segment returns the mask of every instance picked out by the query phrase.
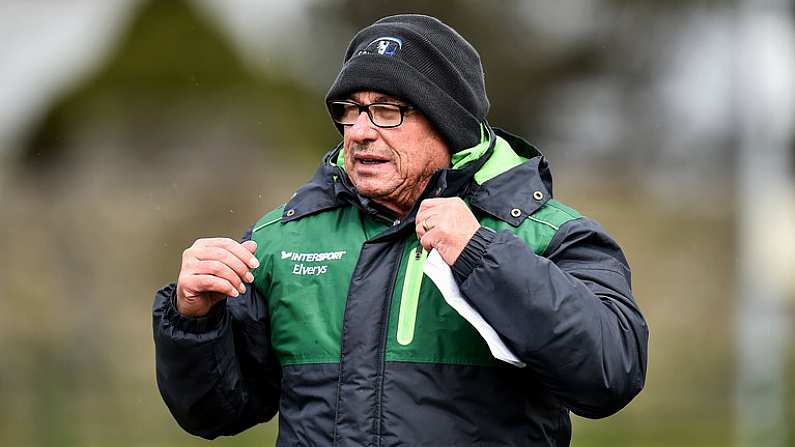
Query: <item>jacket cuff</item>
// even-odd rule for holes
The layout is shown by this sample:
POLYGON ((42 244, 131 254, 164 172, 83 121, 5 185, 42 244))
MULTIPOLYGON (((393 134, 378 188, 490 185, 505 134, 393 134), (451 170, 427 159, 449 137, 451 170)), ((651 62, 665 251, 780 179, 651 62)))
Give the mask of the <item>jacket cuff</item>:
POLYGON ((221 328, 223 322, 226 316, 226 302, 215 304, 206 316, 198 317, 183 316, 177 309, 176 302, 176 286, 171 291, 166 310, 165 317, 171 324, 175 328, 186 333, 199 334, 215 331, 221 328))
POLYGON ((452 266, 452 273, 457 283, 460 284, 464 281, 474 269, 482 264, 482 260, 487 248, 495 238, 496 232, 488 227, 481 226, 470 239, 462 252, 452 266))

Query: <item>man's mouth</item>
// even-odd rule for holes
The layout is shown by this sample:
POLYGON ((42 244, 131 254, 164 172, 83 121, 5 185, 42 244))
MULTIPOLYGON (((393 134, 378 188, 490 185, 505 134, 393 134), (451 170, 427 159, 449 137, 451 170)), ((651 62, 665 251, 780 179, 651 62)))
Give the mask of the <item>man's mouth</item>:
POLYGON ((373 154, 358 154, 354 157, 356 161, 365 165, 371 165, 382 164, 390 161, 385 157, 373 154))

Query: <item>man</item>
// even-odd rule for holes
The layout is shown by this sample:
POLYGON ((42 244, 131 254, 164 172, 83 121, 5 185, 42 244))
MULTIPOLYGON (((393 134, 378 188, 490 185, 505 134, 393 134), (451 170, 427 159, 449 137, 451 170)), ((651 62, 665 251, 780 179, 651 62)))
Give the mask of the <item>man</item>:
POLYGON ((158 291, 154 306, 157 379, 163 397, 177 421, 187 431, 208 438, 233 434, 280 414, 278 445, 392 446, 397 445, 450 446, 457 445, 566 446, 571 439, 569 412, 592 418, 608 416, 625 406, 644 386, 648 329, 631 295, 628 265, 618 245, 597 224, 551 198, 551 178, 544 159, 533 146, 509 133, 492 129, 484 119, 489 107, 479 55, 460 35, 437 19, 417 14, 387 17, 360 31, 349 45, 341 71, 327 94, 329 111, 344 141, 326 154, 314 178, 299 189, 289 202, 259 219, 240 244, 229 239, 199 239, 184 253, 178 282, 158 291), (476 330, 445 302, 435 284, 423 275, 422 264, 429 250, 436 250, 451 268, 461 294, 526 366, 521 368, 496 360, 476 330))

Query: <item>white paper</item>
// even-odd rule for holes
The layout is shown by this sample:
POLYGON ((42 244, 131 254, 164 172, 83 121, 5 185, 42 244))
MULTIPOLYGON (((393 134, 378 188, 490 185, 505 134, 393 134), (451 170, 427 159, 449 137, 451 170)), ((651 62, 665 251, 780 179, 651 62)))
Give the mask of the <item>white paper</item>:
POLYGON ((502 341, 494 329, 462 296, 453 276, 450 268, 437 251, 433 249, 428 256, 423 269, 425 274, 429 276, 444 297, 445 301, 476 329, 486 342, 493 356, 497 359, 519 367, 527 366, 517 358, 502 341))

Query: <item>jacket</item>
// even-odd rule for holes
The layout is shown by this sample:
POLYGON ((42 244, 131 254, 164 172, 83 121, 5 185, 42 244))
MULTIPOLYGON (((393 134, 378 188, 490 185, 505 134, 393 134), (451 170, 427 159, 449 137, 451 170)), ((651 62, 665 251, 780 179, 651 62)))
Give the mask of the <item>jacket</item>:
POLYGON ((520 368, 495 360, 477 331, 447 305, 431 280, 423 275, 413 220, 417 207, 402 221, 355 192, 344 173, 340 146, 328 152, 312 180, 300 188, 288 203, 264 215, 244 236, 257 241, 255 281, 245 294, 216 305, 205 318, 186 318, 174 310, 174 283, 157 292, 153 309, 157 380, 161 394, 177 422, 188 432, 210 439, 236 433, 279 414, 279 446, 456 446, 569 446, 571 434, 570 412, 593 419, 608 416, 625 406, 643 387, 647 362, 648 327, 631 293, 629 266, 618 244, 596 223, 553 198, 551 177, 545 158, 524 139, 485 126, 482 144, 454 156, 453 168, 437 170, 421 198, 461 196, 482 224, 452 268, 461 293, 527 367, 520 368))

